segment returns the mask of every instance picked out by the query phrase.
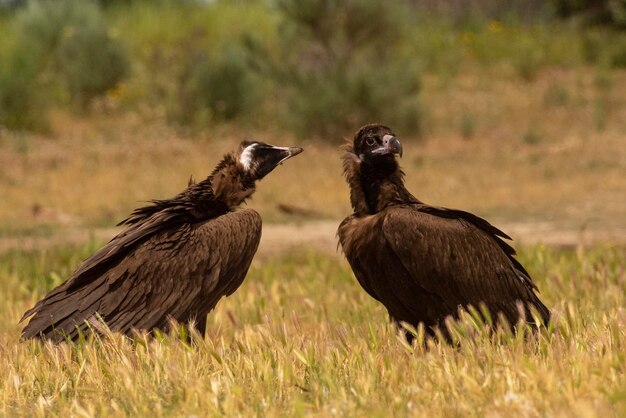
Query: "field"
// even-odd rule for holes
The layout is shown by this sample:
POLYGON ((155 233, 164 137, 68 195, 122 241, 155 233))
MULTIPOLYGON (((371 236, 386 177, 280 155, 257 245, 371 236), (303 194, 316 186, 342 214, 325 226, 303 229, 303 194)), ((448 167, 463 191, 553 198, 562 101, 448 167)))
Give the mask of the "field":
MULTIPOLYGON (((136 417, 300 416, 427 417, 624 417, 626 406, 626 31, 616 26, 587 26, 538 13, 541 2, 476 0, 469 7, 504 5, 538 9, 530 22, 508 13, 435 18, 377 1, 322 2, 318 0, 183 2, 97 2, 62 1, 0 11, 0 60, 0 417, 136 417), (177 335, 138 336, 132 342, 116 334, 70 346, 20 342, 21 315, 52 288, 65 280, 81 261, 121 230, 114 226, 144 201, 171 197, 187 185, 189 177, 204 179, 220 158, 242 140, 254 138, 278 145, 301 145, 306 151, 264 178, 248 206, 258 210, 264 221, 261 245, 243 286, 209 315, 206 339, 193 334, 191 345, 177 335), (339 147, 361 123, 389 123, 404 145, 402 164, 409 190, 426 203, 472 211, 507 231, 553 314, 552 325, 535 335, 488 332, 470 316, 452 325, 459 347, 429 343, 408 346, 389 323, 386 311, 361 289, 336 245, 337 224, 350 212, 347 186, 342 176, 339 147), (113 70, 97 62, 117 63, 117 79, 102 78, 113 70), (253 65, 260 50, 268 69, 253 65), (380 20, 371 32, 371 12, 380 20), (301 30, 304 24, 321 32, 301 30), (44 43, 56 38, 55 48, 44 43)), ((454 7, 459 1, 407 2, 454 7)))
MULTIPOLYGON (((425 139, 406 138, 403 162, 412 191, 429 202, 474 210, 504 227, 519 241, 520 258, 537 281, 543 299, 554 313, 553 327, 530 339, 501 332, 490 337, 469 319, 456 328, 462 342, 460 349, 439 345, 407 347, 388 323, 386 312, 362 291, 335 247, 334 228, 349 210, 335 145, 304 141, 305 153, 280 167, 260 184, 252 203, 265 217, 265 232, 259 253, 243 286, 231 297, 222 301, 209 317, 207 337, 188 346, 174 336, 131 343, 118 336, 73 347, 19 343, 20 315, 48 290, 65 279, 77 264, 117 231, 109 228, 141 200, 172 195, 185 184, 189 174, 205 176, 218 158, 249 132, 234 133, 228 128, 190 139, 162 125, 146 129, 125 118, 76 119, 61 113, 54 116, 56 134, 52 137, 5 135, 2 151, 5 199, 0 206, 4 222, 0 242, 0 362, 0 414, 6 416, 408 416, 623 416, 626 412, 626 290, 623 201, 623 150, 618 121, 603 132, 590 131, 587 138, 577 131, 564 138, 553 132, 531 146, 516 137, 516 124, 500 128, 502 142, 485 128, 485 138, 468 140, 445 130, 425 139), (293 215, 278 209, 281 203, 312 211, 293 215)), ((282 144, 303 143, 296 139, 262 134, 263 139, 282 144)), ((497 100, 523 101, 521 94, 514 94, 497 100)))
POLYGON ((79 247, 59 247, 45 251, 9 251, 0 257, 0 286, 3 296, 0 311, 0 355, 3 366, 0 370, 0 414, 7 416, 374 416, 590 416, 618 417, 626 414, 626 301, 623 247, 601 247, 576 251, 533 246, 522 248, 521 259, 536 278, 544 300, 554 313, 554 327, 534 337, 512 336, 503 332, 490 336, 468 319, 456 328, 462 342, 460 348, 431 344, 428 349, 405 346, 388 323, 386 312, 359 288, 345 263, 332 256, 308 252, 263 256, 256 259, 245 283, 235 295, 221 302, 209 317, 207 338, 188 346, 173 335, 150 341, 140 338, 132 344, 118 336, 73 347, 18 343, 18 317, 48 288, 70 272, 74 265, 93 250, 93 244, 79 247))
POLYGON ((386 312, 361 290, 336 248, 334 232, 340 218, 349 212, 336 144, 302 140, 284 134, 252 133, 230 125, 191 138, 158 121, 148 126, 128 115, 77 117, 61 112, 51 115, 53 135, 3 133, 0 151, 2 185, 0 253, 0 358, 0 414, 6 416, 451 416, 623 416, 626 412, 626 349, 624 195, 623 99, 617 93, 626 89, 623 74, 614 74, 613 110, 604 129, 589 128, 593 115, 593 91, 577 89, 567 83, 592 83, 593 74, 582 72, 547 73, 528 85, 505 79, 494 87, 481 85, 478 74, 453 81, 467 90, 451 97, 436 79, 425 80, 425 94, 432 106, 432 132, 424 138, 399 133, 405 145, 404 165, 410 189, 427 202, 476 211, 511 233, 555 318, 553 327, 532 339, 501 333, 490 337, 467 320, 459 329, 463 343, 459 349, 438 345, 407 347, 388 323, 386 312), (116 231, 110 228, 142 200, 173 195, 185 185, 190 174, 201 179, 241 138, 253 136, 279 144, 302 144, 306 151, 264 180, 249 205, 261 211, 265 222, 264 239, 244 286, 209 315, 208 336, 189 347, 174 336, 131 344, 118 336, 73 347, 19 343, 20 315, 116 231), (492 106, 475 108, 476 132, 472 138, 463 137, 457 116, 467 100, 481 94, 492 106), (555 80, 580 95, 578 103, 555 109, 541 103, 555 80), (489 112, 508 107, 505 123, 489 112), (280 204, 296 207, 296 214, 286 213, 280 204))

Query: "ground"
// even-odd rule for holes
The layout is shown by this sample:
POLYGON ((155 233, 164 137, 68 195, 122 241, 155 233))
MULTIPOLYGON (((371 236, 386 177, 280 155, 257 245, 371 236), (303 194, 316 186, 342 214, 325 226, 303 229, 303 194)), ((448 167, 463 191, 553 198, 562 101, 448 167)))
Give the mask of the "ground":
POLYGON ((541 298, 553 312, 553 325, 533 336, 488 333, 470 317, 453 326, 461 347, 432 344, 407 346, 389 323, 385 310, 360 288, 336 246, 335 227, 350 211, 337 148, 343 139, 301 139, 280 133, 247 131, 233 126, 190 134, 138 115, 97 113, 82 117, 54 114, 51 136, 0 133, 0 365, 0 416, 490 416, 591 416, 618 417, 626 415, 626 175, 626 76, 613 73, 610 89, 598 89, 594 73, 583 69, 546 71, 529 83, 499 74, 499 79, 486 81, 490 74, 460 75, 450 81, 427 76, 424 81, 427 128, 420 136, 410 132, 396 132, 404 144, 403 166, 410 191, 428 203, 468 210, 485 217, 514 237, 520 260, 538 283, 541 298), (258 210, 264 218, 263 240, 250 272, 241 288, 209 314, 207 337, 189 346, 174 335, 148 340, 142 337, 131 343, 118 336, 74 346, 53 346, 19 341, 21 314, 119 230, 113 226, 144 200, 170 197, 186 186, 190 174, 203 179, 221 157, 243 139, 253 137, 280 145, 302 145, 306 151, 264 178, 249 206, 258 210))

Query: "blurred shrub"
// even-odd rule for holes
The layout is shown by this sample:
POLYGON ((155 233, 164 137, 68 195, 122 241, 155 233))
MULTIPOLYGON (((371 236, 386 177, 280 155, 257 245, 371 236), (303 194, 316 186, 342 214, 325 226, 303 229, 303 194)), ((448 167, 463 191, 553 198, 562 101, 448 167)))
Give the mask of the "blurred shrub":
POLYGON ((15 31, 21 48, 27 48, 37 53, 39 70, 57 92, 59 97, 68 96, 70 100, 82 108, 92 99, 115 87, 130 71, 130 60, 125 49, 114 31, 108 27, 103 14, 96 2, 85 0, 42 0, 29 3, 19 14, 16 19, 15 31))
POLYGON ((531 23, 544 20, 548 13, 548 8, 545 0, 422 0, 411 0, 412 4, 422 13, 437 20, 446 20, 458 27, 466 27, 490 20, 531 23))
POLYGON ((423 70, 436 74, 444 80, 450 79, 457 75, 461 69, 464 58, 464 48, 463 37, 459 35, 459 31, 449 23, 441 19, 433 19, 418 14, 415 21, 410 25, 404 37, 403 48, 408 50, 402 54, 411 58, 415 61, 415 65, 419 65, 423 70))
POLYGON ((197 52, 185 67, 180 79, 177 102, 170 115, 179 122, 192 125, 206 125, 212 122, 231 120, 243 114, 248 108, 254 97, 252 93, 253 87, 246 66, 245 57, 241 51, 233 50, 227 50, 213 58, 207 53, 197 52))
POLYGON ((30 51, 19 48, 15 48, 4 56, 0 64, 0 125, 10 129, 20 130, 25 129, 38 130, 45 129, 46 125, 43 97, 40 91, 40 87, 37 82, 37 73, 38 69, 35 57, 30 51))
POLYGON ((460 130, 461 136, 465 139, 470 139, 474 137, 476 129, 476 124, 475 119, 472 115, 467 112, 463 112, 461 116, 460 130))
POLYGON ((626 0, 550 0, 550 3, 558 17, 577 17, 590 24, 608 24, 624 28, 626 25, 626 0))
POLYGON ((274 26, 270 11, 265 3, 255 2, 184 2, 169 0, 155 2, 132 1, 129 5, 118 5, 107 10, 109 14, 129 40, 130 49, 136 61, 134 68, 135 76, 125 85, 124 100, 126 104, 142 106, 149 112, 164 115, 173 123, 194 128, 202 128, 222 122, 235 120, 239 123, 255 122, 261 106, 259 102, 262 86, 249 68, 246 54, 240 41, 245 33, 256 33, 264 37, 271 37, 274 26))
POLYGON ((563 85, 558 83, 554 83, 549 86, 545 92, 543 97, 543 101, 546 107, 559 107, 567 105, 571 100, 570 93, 568 89, 563 85))
POLYGON ((583 60, 583 54, 581 44, 581 34, 577 31, 559 24, 556 22, 549 25, 540 25, 527 27, 518 25, 506 25, 497 21, 492 21, 483 27, 473 31, 466 31, 461 34, 465 46, 473 58, 482 65, 488 66, 499 63, 510 64, 519 77, 526 81, 533 81, 542 69, 551 66, 566 67, 580 64, 583 60))
POLYGON ((517 44, 517 53, 512 58, 512 63, 519 77, 528 82, 535 80, 541 68, 547 65, 546 51, 544 47, 536 42, 529 41, 528 38, 523 38, 517 44))
POLYGON ((122 46, 104 26, 89 26, 65 37, 59 45, 56 57, 58 61, 60 73, 65 80, 70 97, 80 106, 84 107, 94 98, 103 94, 114 87, 128 75, 130 68, 130 62, 122 46))
MULTIPOLYGON (((417 135, 423 129, 424 111, 420 108, 421 73, 438 76, 443 82, 467 71, 475 75, 477 66, 503 66, 528 82, 534 80, 544 68, 574 66, 585 62, 605 68, 626 67, 626 32, 603 28, 582 28, 547 19, 546 6, 551 2, 590 5, 592 1, 492 0, 413 0, 406 2, 382 2, 378 0, 248 0, 244 1, 118 0, 39 0, 0 16, 0 123, 6 126, 29 128, 45 125, 45 105, 74 103, 78 109, 104 94, 113 109, 132 109, 149 116, 166 117, 176 123, 199 128, 229 120, 263 129, 290 129, 302 135, 335 139, 350 132, 365 122, 378 121, 417 135), (115 29, 108 26, 101 9, 103 5, 115 29)), ((461 115, 459 128, 465 137, 473 136, 475 128, 471 115, 461 115)), ((610 4, 616 17, 625 1, 596 0, 603 7, 610 4)), ((557 104, 565 101, 556 89, 546 101, 557 104)))
POLYGON ((523 133, 522 137, 522 141, 526 144, 531 145, 535 145, 539 144, 542 140, 541 134, 537 131, 535 127, 530 127, 523 133))
POLYGON ((626 33, 606 30, 599 28, 585 31, 582 38, 583 54, 586 61, 591 64, 597 64, 614 68, 626 68, 626 33))
POLYGON ((273 99, 285 101, 285 107, 276 117, 300 134, 334 140, 366 123, 377 121, 390 125, 399 130, 419 131, 421 124, 419 102, 420 82, 418 60, 403 55, 402 42, 408 23, 404 9, 395 4, 370 0, 280 0, 277 5, 281 20, 277 45, 267 45, 255 39, 249 39, 247 44, 254 68, 274 82, 276 92, 273 99))

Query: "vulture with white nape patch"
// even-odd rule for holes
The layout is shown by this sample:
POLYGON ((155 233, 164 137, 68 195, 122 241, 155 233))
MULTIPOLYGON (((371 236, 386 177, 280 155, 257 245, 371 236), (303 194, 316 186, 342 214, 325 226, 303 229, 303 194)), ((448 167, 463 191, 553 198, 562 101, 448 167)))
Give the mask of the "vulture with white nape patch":
MULTIPOLYGON (((514 257, 516 251, 502 240, 511 238, 484 219, 467 212, 427 205, 413 196, 404 186, 404 175, 395 156, 402 155, 402 144, 387 126, 374 124, 362 127, 344 147, 343 163, 344 173, 350 189, 350 200, 354 212, 341 223, 338 230, 339 241, 358 281, 367 293, 386 307, 392 320, 396 323, 404 322, 416 327, 423 324, 428 334, 435 335, 434 329, 439 328, 446 339, 450 339, 445 323, 447 317, 458 318, 460 309, 467 309, 471 306, 478 310, 486 308, 490 317, 495 320, 501 314, 510 325, 515 325, 523 318, 533 324, 532 308, 538 313, 540 322, 547 324, 551 314, 535 293, 537 288, 527 271, 514 257)), ((410 342, 413 335, 407 331, 406 336, 410 342)))
POLYGON ((31 317, 22 334, 23 339, 39 338, 56 342, 75 340, 83 333, 98 332, 102 329, 102 321, 114 332, 130 334, 135 330, 167 330, 173 320, 183 324, 194 323, 201 334, 205 334, 206 316, 223 296, 229 296, 241 285, 259 244, 261 233, 261 217, 252 209, 238 210, 238 206, 255 192, 255 183, 284 161, 302 152, 302 148, 273 146, 259 141, 243 141, 235 152, 225 155, 209 177, 198 183, 191 182, 185 191, 170 199, 152 201, 151 205, 136 209, 129 218, 121 222, 126 228, 92 256, 82 263, 68 280, 53 290, 23 315, 22 321, 31 317))

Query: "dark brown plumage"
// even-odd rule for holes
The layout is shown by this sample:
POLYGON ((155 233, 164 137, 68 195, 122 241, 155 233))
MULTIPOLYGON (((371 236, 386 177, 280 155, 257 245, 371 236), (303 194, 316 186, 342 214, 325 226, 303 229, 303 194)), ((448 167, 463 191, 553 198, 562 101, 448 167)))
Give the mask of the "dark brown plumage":
POLYGON ((255 192, 255 183, 285 160, 301 152, 301 148, 278 147, 255 141, 242 143, 237 151, 226 155, 207 179, 196 184, 190 181, 188 188, 172 199, 152 201, 151 205, 136 209, 123 223, 127 228, 80 265, 67 281, 53 290, 24 315, 23 320, 32 317, 23 331, 23 338, 39 337, 57 342, 77 338, 80 332, 89 332, 102 326, 99 317, 114 331, 129 334, 134 330, 168 329, 171 319, 183 323, 194 322, 204 336, 206 314, 214 308, 220 297, 231 294, 240 286, 247 272, 261 238, 261 217, 252 209, 237 210, 238 206, 255 192))
POLYGON ((366 125, 359 130, 352 141, 346 145, 343 158, 344 172, 350 188, 350 199, 354 212, 339 225, 338 234, 341 246, 361 286, 374 298, 386 306, 393 322, 406 322, 416 327, 422 322, 430 335, 437 326, 446 335, 445 320, 448 316, 457 317, 460 308, 486 306, 494 319, 501 313, 510 324, 516 324, 520 318, 519 304, 527 321, 532 322, 530 307, 535 308, 546 324, 551 315, 535 293, 536 287, 526 270, 514 257, 515 251, 501 238, 510 239, 507 235, 483 219, 463 211, 430 206, 415 198, 404 186, 403 174, 394 155, 402 153, 402 145, 389 128, 379 125, 366 125))

